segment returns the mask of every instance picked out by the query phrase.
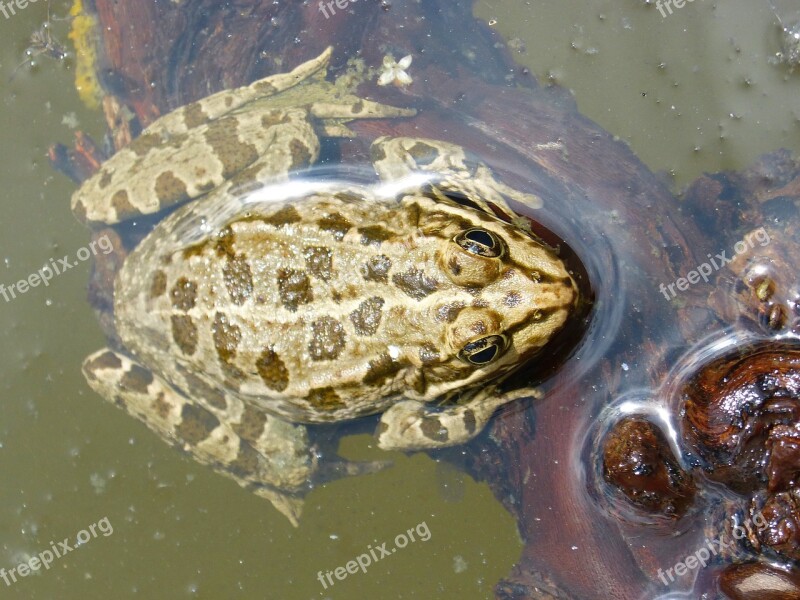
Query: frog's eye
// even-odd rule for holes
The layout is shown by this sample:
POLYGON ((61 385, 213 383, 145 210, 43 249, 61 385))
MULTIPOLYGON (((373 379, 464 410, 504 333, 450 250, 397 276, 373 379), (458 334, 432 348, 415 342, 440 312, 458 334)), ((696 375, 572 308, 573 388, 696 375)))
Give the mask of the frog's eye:
POLYGON ((470 228, 458 234, 453 241, 467 252, 476 255, 491 258, 499 258, 504 254, 505 248, 504 244, 500 238, 494 233, 482 228, 470 228))
POLYGON ((470 364, 481 366, 488 364, 500 356, 504 353, 508 345, 507 339, 501 335, 490 335, 471 342, 464 346, 458 355, 459 359, 470 364))

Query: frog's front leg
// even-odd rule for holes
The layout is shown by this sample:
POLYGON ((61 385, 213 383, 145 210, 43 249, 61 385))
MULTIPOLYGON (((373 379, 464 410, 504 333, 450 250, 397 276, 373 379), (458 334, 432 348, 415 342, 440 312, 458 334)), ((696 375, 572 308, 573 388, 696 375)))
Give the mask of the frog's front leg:
POLYGON ((371 155, 376 171, 383 180, 396 181, 418 172, 432 173, 432 185, 444 191, 463 196, 489 214, 494 214, 488 203, 495 206, 512 223, 524 230, 529 230, 529 224, 510 208, 508 201, 512 200, 534 209, 542 208, 542 201, 537 195, 525 193, 510 187, 495 178, 491 170, 483 163, 469 159, 461 146, 437 140, 405 137, 380 137, 372 144, 371 155))
POLYGON ((162 379, 130 358, 108 349, 103 349, 88 357, 84 362, 83 371, 89 385, 98 393, 143 422, 167 442, 191 454, 196 460, 233 479, 242 486, 267 499, 297 527, 303 501, 300 495, 318 466, 310 451, 305 427, 291 424, 231 400, 218 397, 195 401, 183 395, 162 379))
POLYGON ((407 400, 394 405, 382 415, 377 433, 379 448, 386 450, 414 450, 433 449, 462 444, 472 439, 482 431, 497 408, 502 405, 520 398, 531 397, 537 398, 542 395, 535 389, 525 388, 499 394, 496 386, 490 386, 476 394, 468 403, 442 409, 438 409, 417 401, 407 400))

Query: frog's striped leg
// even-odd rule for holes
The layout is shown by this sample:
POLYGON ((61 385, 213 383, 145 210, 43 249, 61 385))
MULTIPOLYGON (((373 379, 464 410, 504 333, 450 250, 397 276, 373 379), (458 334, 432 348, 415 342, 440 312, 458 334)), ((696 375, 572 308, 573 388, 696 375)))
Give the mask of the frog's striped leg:
POLYGON ((329 48, 321 55, 286 74, 275 75, 245 87, 220 92, 166 114, 154 122, 126 147, 121 149, 74 192, 71 202, 73 212, 81 222, 112 224, 143 215, 154 214, 174 205, 203 196, 229 182, 238 184, 271 178, 285 179, 289 173, 305 168, 317 161, 319 150, 318 132, 332 136, 353 137, 344 123, 354 119, 411 116, 415 111, 392 107, 363 99, 325 80, 331 53, 329 48))
POLYGON ((89 385, 98 393, 144 423, 168 443, 188 452, 199 462, 210 466, 216 471, 233 479, 242 486, 267 499, 297 527, 303 501, 301 495, 317 466, 309 449, 305 426, 290 424, 253 409, 231 410, 229 415, 222 406, 226 401, 219 398, 195 401, 181 394, 160 378, 128 357, 108 349, 103 349, 88 357, 83 364, 83 371, 89 385))
POLYGON ((510 208, 508 201, 512 200, 534 209, 542 208, 542 200, 538 196, 519 191, 497 180, 490 169, 484 164, 473 160, 469 160, 464 149, 457 145, 437 140, 405 137, 380 137, 372 144, 371 151, 373 163, 381 179, 388 181, 396 181, 418 172, 432 173, 431 183, 434 187, 463 196, 489 214, 495 214, 489 204, 495 205, 510 222, 524 230, 529 231, 529 224, 510 208))
POLYGON ((317 57, 299 65, 290 72, 272 75, 256 81, 248 85, 215 93, 162 116, 147 127, 143 134, 154 134, 164 138, 182 134, 200 125, 217 119, 255 100, 275 95, 310 79, 324 79, 333 49, 329 47, 317 57))
POLYGON ((237 185, 265 177, 285 179, 289 172, 305 168, 316 162, 319 152, 319 139, 304 109, 293 108, 278 111, 269 118, 250 113, 230 117, 197 127, 185 135, 179 143, 170 143, 159 136, 154 140, 150 134, 144 134, 114 155, 73 193, 71 207, 81 222, 115 224, 134 217, 157 213, 171 206, 204 196, 233 182, 237 185))
POLYGON ((524 388, 505 393, 499 393, 493 385, 480 392, 466 404, 439 410, 423 403, 411 400, 402 401, 394 405, 382 415, 377 433, 379 448, 386 450, 412 450, 433 449, 462 444, 472 439, 482 431, 497 408, 502 405, 520 398, 541 397, 540 391, 529 388, 524 388))

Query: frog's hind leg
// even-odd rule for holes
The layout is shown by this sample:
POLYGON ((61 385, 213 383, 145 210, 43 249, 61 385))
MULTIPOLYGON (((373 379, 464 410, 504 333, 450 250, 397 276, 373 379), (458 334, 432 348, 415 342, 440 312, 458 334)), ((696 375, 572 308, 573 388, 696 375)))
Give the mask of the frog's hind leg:
POLYGON ((275 74, 255 81, 247 85, 232 89, 223 90, 186 105, 161 117, 148 126, 146 133, 159 134, 163 137, 183 134, 201 124, 210 122, 234 111, 249 103, 262 98, 273 96, 308 80, 323 80, 334 48, 328 47, 318 56, 297 66, 291 72, 275 74))
POLYGON ((83 371, 89 385, 98 393, 144 423, 168 443, 188 452, 199 462, 210 466, 216 471, 233 479, 242 486, 267 499, 296 526, 302 509, 302 494, 317 466, 308 447, 307 432, 304 426, 290 424, 256 410, 233 405, 230 401, 217 397, 211 400, 196 401, 183 395, 149 370, 126 356, 106 348, 88 357, 83 364, 83 371))
POLYGON ((526 388, 500 394, 493 385, 479 393, 466 404, 439 409, 418 401, 408 400, 400 402, 394 405, 382 415, 377 434, 379 447, 384 450, 414 450, 433 449, 462 444, 470 440, 483 430, 492 415, 499 406, 520 398, 541 396, 535 389, 526 388))

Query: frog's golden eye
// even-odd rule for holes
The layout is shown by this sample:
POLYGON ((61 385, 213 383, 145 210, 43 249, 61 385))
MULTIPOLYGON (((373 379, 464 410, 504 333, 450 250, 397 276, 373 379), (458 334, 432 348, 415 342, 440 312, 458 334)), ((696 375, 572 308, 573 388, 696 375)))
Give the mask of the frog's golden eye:
POLYGON ((453 241, 468 253, 489 258, 499 258, 505 253, 505 246, 501 239, 494 233, 482 228, 470 228, 458 234, 453 241))
POLYGON ((502 335, 490 335, 471 342, 464 346, 458 355, 459 359, 470 364, 481 366, 488 364, 502 355, 507 348, 508 344, 507 339, 502 335))

